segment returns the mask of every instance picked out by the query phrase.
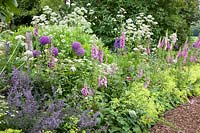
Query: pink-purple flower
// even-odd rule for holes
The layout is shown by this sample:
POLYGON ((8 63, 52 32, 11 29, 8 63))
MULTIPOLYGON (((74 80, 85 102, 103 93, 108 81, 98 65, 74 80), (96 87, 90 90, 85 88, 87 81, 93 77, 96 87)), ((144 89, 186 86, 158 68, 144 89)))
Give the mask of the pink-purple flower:
POLYGON ((104 55, 103 50, 99 50, 98 55, 99 55, 99 59, 100 63, 103 63, 103 59, 104 55))
POLYGON ((93 59, 98 59, 99 57, 99 52, 96 46, 93 45, 91 50, 91 54, 93 59))
POLYGON ((125 33, 123 32, 122 31, 122 35, 120 39, 120 48, 124 48, 125 46, 125 33))
POLYGON ((107 87, 107 79, 108 78, 104 77, 99 76, 98 79, 98 87, 107 87))

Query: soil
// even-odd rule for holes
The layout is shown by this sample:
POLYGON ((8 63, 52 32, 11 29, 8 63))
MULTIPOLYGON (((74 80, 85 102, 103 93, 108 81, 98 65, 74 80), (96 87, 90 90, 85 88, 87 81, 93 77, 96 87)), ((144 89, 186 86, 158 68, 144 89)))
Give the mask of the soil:
POLYGON ((178 106, 176 109, 168 111, 164 114, 164 119, 156 125, 149 131, 152 133, 200 133, 200 97, 193 97, 195 98, 191 98, 188 103, 178 106))

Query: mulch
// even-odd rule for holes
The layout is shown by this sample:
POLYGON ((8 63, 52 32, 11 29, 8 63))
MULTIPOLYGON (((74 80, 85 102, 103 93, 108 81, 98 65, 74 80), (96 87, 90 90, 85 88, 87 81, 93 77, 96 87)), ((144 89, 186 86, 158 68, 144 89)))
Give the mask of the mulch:
POLYGON ((153 133, 200 133, 200 97, 193 97, 195 98, 191 98, 188 103, 184 104, 179 106, 173 110, 167 111, 164 115, 164 119, 156 125, 155 126, 151 128, 150 132, 153 133))

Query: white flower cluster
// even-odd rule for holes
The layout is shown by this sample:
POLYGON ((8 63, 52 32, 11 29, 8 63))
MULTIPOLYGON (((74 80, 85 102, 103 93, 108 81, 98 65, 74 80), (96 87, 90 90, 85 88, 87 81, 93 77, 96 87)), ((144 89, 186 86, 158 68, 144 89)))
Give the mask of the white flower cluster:
POLYGON ((32 19, 32 20, 31 24, 35 25, 38 24, 40 26, 52 24, 59 24, 57 23, 61 20, 61 16, 58 14, 52 11, 52 10, 49 6, 45 6, 43 9, 43 14, 42 14, 39 16, 34 16, 32 19))
POLYGON ((67 25, 66 24, 70 26, 81 26, 86 33, 91 33, 93 32, 91 28, 91 23, 86 20, 87 16, 86 14, 88 13, 89 14, 94 14, 94 11, 92 10, 87 11, 89 10, 87 10, 83 7, 79 8, 81 7, 75 7, 73 12, 69 14, 68 14, 64 17, 63 18, 60 22, 59 24, 63 25, 67 25))
POLYGON ((177 37, 177 33, 174 33, 170 35, 170 39, 172 44, 175 44, 178 39, 177 37))
POLYGON ((139 14, 136 18, 135 22, 130 18, 126 20, 126 24, 124 25, 126 25, 125 30, 126 28, 126 34, 127 40, 134 41, 144 39, 151 39, 151 37, 153 34, 152 30, 154 25, 157 25, 158 23, 154 21, 154 19, 152 15, 145 16, 144 13, 139 13, 139 14))
MULTIPOLYGON (((75 7, 73 12, 69 14, 65 15, 67 16, 62 17, 58 14, 54 12, 53 12, 51 8, 47 6, 46 5, 43 9, 43 14, 42 14, 39 16, 34 16, 32 20, 34 20, 30 23, 34 25, 38 24, 39 26, 50 25, 55 25, 53 24, 60 25, 77 26, 81 26, 86 33, 91 33, 93 32, 91 28, 91 23, 86 20, 87 16, 86 14, 94 14, 94 11, 92 10, 87 11, 84 7, 78 8, 80 7, 75 7)), ((72 4, 70 5, 74 6, 76 5, 72 4)))

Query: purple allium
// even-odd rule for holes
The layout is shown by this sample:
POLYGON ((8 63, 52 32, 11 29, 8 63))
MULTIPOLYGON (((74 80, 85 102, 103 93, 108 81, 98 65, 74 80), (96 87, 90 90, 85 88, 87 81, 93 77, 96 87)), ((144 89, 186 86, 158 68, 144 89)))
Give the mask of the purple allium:
POLYGON ((104 55, 103 50, 99 50, 98 54, 100 63, 103 63, 103 59, 104 55))
POLYGON ((80 48, 75 51, 75 52, 77 56, 83 56, 85 52, 83 48, 80 48))
POLYGON ((33 54, 34 59, 35 58, 39 56, 40 54, 41 56, 41 51, 35 50, 33 50, 32 52, 33 54))
POLYGON ((98 81, 98 87, 107 87, 107 78, 105 77, 101 78, 103 77, 99 76, 98 81))
POLYGON ((80 42, 73 42, 72 44, 72 48, 75 52, 76 51, 81 48, 82 48, 82 46, 80 42))
POLYGON ((114 44, 114 48, 120 48, 120 38, 116 38, 114 44))
POLYGON ((40 37, 40 44, 43 45, 50 44, 51 43, 51 39, 47 36, 44 36, 40 37))
POLYGON ((120 39, 120 48, 124 48, 125 46, 125 33, 123 32, 122 31, 122 35, 120 39))
POLYGON ((56 47, 52 48, 51 49, 51 53, 53 56, 57 56, 58 54, 58 48, 56 47))
POLYGON ((87 96, 89 94, 89 90, 87 86, 83 87, 85 88, 82 88, 81 92, 83 96, 87 96))
POLYGON ((97 48, 95 47, 97 46, 92 46, 91 52, 93 60, 94 59, 98 59, 99 55, 99 52, 97 48))

